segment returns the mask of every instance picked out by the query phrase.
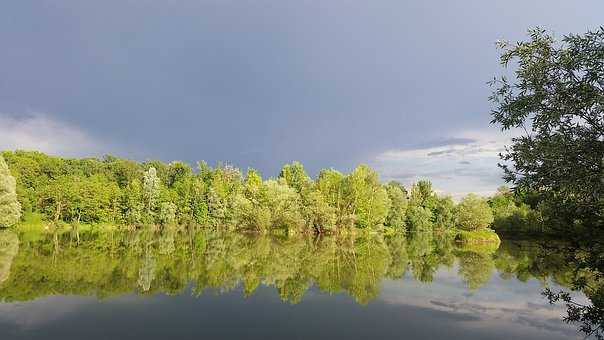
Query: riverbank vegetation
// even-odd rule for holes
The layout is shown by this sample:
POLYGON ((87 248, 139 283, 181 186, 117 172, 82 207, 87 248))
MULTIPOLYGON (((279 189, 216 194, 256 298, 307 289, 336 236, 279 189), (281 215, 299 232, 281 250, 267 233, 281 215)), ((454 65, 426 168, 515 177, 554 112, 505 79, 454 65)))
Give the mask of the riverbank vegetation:
POLYGON ((159 161, 138 162, 107 156, 103 158, 67 159, 37 152, 17 151, 6 151, 1 154, 9 165, 17 204, 22 207, 23 219, 17 228, 55 228, 67 225, 77 229, 93 226, 126 229, 149 227, 159 229, 175 225, 198 226, 242 232, 294 234, 343 234, 361 232, 413 232, 439 230, 454 232, 458 229, 468 232, 487 229, 493 222, 493 211, 486 200, 471 194, 456 205, 450 197, 436 195, 429 181, 418 181, 408 190, 398 182, 381 183, 375 170, 361 164, 348 175, 332 169, 321 170, 313 180, 298 161, 285 165, 277 178, 263 179, 257 170, 250 169, 244 174, 238 169, 224 164, 211 169, 205 162, 199 162, 195 171, 185 162, 164 163, 159 161))

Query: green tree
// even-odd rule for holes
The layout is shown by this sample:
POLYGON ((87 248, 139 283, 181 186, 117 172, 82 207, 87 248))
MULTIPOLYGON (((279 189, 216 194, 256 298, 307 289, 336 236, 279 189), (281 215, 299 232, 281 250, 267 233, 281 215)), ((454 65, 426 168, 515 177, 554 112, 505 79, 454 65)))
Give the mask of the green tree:
POLYGON ((387 192, 381 184, 377 173, 367 165, 360 165, 344 179, 343 185, 344 195, 344 211, 348 214, 354 216, 355 225, 361 228, 374 227, 384 223, 390 207, 390 202, 387 192))
POLYGON ((43 213, 54 221, 55 223, 61 220, 71 220, 73 216, 77 216, 77 211, 80 204, 78 193, 78 188, 80 180, 78 176, 61 176, 48 184, 40 188, 38 195, 40 202, 40 208, 43 213))
POLYGON ((142 185, 139 179, 133 179, 122 192, 120 207, 121 209, 122 219, 128 226, 137 226, 145 223, 144 218, 145 206, 143 202, 143 192, 142 185))
POLYGON ((432 187, 432 183, 427 180, 420 180, 412 186, 409 205, 414 206, 420 206, 432 210, 435 208, 437 201, 437 197, 434 192, 432 187))
POLYGON ((267 209, 271 214, 271 226, 279 228, 284 228, 289 231, 292 232, 300 231, 300 227, 302 227, 304 223, 301 214, 300 199, 298 193, 292 188, 287 185, 284 181, 273 180, 269 180, 264 183, 266 190, 266 200, 264 204, 267 209))
POLYGON ((212 220, 212 223, 227 226, 231 225, 234 221, 235 213, 234 207, 243 188, 242 176, 240 170, 229 165, 221 165, 212 171, 210 177, 210 181, 207 199, 209 215, 212 220))
POLYGON ((474 194, 467 194, 457 206, 457 218, 456 216, 457 225, 460 229, 472 231, 487 228, 494 220, 493 214, 486 200, 481 198, 474 194))
POLYGON ((497 192, 488 200, 489 205, 493 212, 495 218, 506 218, 512 216, 517 209, 514 199, 513 193, 507 186, 503 186, 498 188, 497 192))
POLYGON ((160 193, 161 183, 156 170, 154 167, 150 167, 144 174, 143 181, 143 198, 147 215, 151 216, 156 208, 158 198, 160 193))
POLYGON ((142 176, 142 169, 140 165, 136 162, 131 160, 119 159, 115 157, 107 155, 103 160, 105 164, 108 173, 106 174, 112 176, 120 187, 123 188, 129 185, 133 180, 138 179, 142 176))
POLYGON ((316 232, 318 233, 334 231, 337 223, 336 209, 328 203, 324 196, 323 196, 317 191, 312 190, 307 193, 303 196, 304 201, 301 210, 308 227, 312 228, 316 232))
POLYGON ((262 178, 260 174, 257 170, 250 168, 247 172, 245 181, 244 185, 246 193, 246 194, 250 195, 254 195, 261 189, 263 181, 262 178))
POLYGON ((247 172, 243 187, 243 192, 237 195, 234 208, 237 224, 242 227, 255 229, 261 232, 266 232, 271 228, 272 218, 271 212, 266 204, 267 196, 267 191, 261 176, 257 170, 249 168, 247 172))
POLYGON ((185 181, 187 178, 191 177, 193 172, 190 166, 186 163, 178 161, 175 161, 168 164, 167 172, 166 177, 167 177, 166 182, 167 187, 173 187, 176 183, 185 181))
POLYGON ((8 227, 13 225, 19 221, 21 214, 21 206, 17 198, 16 187, 16 180, 10 173, 7 164, 2 156, 0 156, 0 227, 8 227))
POLYGON ((541 29, 529 30, 530 40, 514 44, 503 42, 498 45, 502 49, 501 62, 503 66, 514 65, 515 71, 512 82, 504 77, 493 81, 494 92, 490 98, 494 105, 492 112, 492 123, 501 125, 502 130, 521 128, 526 133, 513 139, 511 145, 502 156, 505 179, 515 185, 517 192, 528 191, 535 192, 552 207, 552 216, 569 216, 592 222, 591 227, 601 225, 604 210, 604 117, 604 28, 581 35, 569 35, 564 37, 561 43, 557 43, 552 35, 541 29))
POLYGON ((447 196, 445 197, 438 197, 434 211, 434 221, 435 227, 442 228, 455 228, 455 204, 451 198, 447 196))
POLYGON ((296 161, 290 164, 286 164, 282 169, 280 173, 279 177, 284 179, 287 184, 294 189, 300 194, 306 187, 310 185, 311 181, 310 177, 306 173, 306 172, 303 166, 300 162, 296 161))
POLYGON ((390 200, 390 208, 387 215, 385 224, 392 227, 399 228, 404 228, 406 220, 406 212, 408 204, 407 194, 405 189, 401 183, 395 181, 391 181, 385 186, 388 196, 390 200))
POLYGON ((406 224, 410 230, 415 231, 430 231, 433 227, 433 216, 432 212, 428 209, 421 206, 409 206, 406 213, 406 224))
POLYGON ((332 169, 325 169, 320 171, 316 183, 315 188, 323 198, 325 202, 334 208, 336 216, 336 224, 340 227, 344 226, 349 227, 355 222, 345 209, 345 200, 344 198, 345 194, 343 188, 343 183, 345 176, 339 171, 332 169))
POLYGON ((207 199, 206 195, 208 190, 207 185, 199 175, 192 180, 191 185, 191 201, 190 199, 191 209, 194 220, 197 224, 202 225, 208 222, 208 208, 207 199))
POLYGON ((162 226, 174 225, 176 222, 176 213, 177 207, 174 203, 170 202, 162 202, 159 207, 158 217, 158 221, 162 226))

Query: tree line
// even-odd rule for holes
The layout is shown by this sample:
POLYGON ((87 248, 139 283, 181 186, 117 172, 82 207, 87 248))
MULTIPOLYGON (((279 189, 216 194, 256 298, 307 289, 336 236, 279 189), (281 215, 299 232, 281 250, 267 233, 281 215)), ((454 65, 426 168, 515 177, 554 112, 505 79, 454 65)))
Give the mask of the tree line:
POLYGON ((107 223, 133 229, 142 226, 195 225, 266 232, 280 230, 289 233, 339 233, 357 229, 427 231, 435 228, 450 229, 477 230, 487 228, 500 213, 497 203, 501 198, 487 200, 471 194, 457 204, 448 196, 438 196, 429 181, 418 181, 408 191, 400 182, 381 183, 376 171, 365 165, 360 165, 348 174, 332 169, 321 170, 315 180, 311 178, 299 162, 284 165, 277 178, 263 179, 258 171, 249 168, 245 175, 237 168, 227 165, 219 165, 213 168, 203 161, 199 162, 195 171, 187 163, 177 161, 169 163, 158 161, 139 162, 108 156, 101 158, 68 159, 31 151, 6 151, 1 154, 8 165, 0 158, 0 178, 6 178, 12 203, 3 205, 3 209, 14 210, 11 214, 14 223, 22 211, 24 219, 33 213, 42 214, 48 222, 88 223, 92 224, 107 223))

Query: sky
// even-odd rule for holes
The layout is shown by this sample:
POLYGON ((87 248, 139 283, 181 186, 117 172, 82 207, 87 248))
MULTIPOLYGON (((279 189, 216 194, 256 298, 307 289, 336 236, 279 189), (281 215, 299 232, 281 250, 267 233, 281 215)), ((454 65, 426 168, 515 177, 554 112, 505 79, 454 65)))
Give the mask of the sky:
POLYGON ((502 184, 497 155, 513 136, 490 124, 489 80, 505 72, 498 62, 497 40, 517 41, 526 39, 526 30, 539 25, 559 37, 569 33, 581 33, 604 24, 604 0, 419 1, 296 1, 106 0, 102 1, 32 0, 7 0, 0 2, 0 149, 34 149, 70 158, 110 154, 140 160, 148 159, 219 162, 260 170, 265 177, 276 176, 284 163, 300 160, 313 176, 323 167, 349 171, 358 163, 366 163, 378 170, 383 180, 399 180, 407 185, 419 179, 431 179, 437 190, 458 197, 470 191, 486 195, 502 184))

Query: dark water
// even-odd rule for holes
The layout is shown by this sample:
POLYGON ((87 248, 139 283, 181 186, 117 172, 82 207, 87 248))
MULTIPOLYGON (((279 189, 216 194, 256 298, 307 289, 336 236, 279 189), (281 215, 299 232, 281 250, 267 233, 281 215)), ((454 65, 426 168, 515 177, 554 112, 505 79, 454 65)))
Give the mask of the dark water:
POLYGON ((536 241, 503 241, 500 247, 460 247, 446 235, 421 234, 387 237, 368 235, 361 237, 300 238, 255 237, 238 234, 201 231, 171 231, 162 233, 140 232, 45 235, 18 235, 0 231, 0 339, 389 339, 561 339, 580 338, 575 329, 561 322, 562 307, 552 306, 540 295, 544 285, 563 288, 569 269, 560 255, 536 241))

